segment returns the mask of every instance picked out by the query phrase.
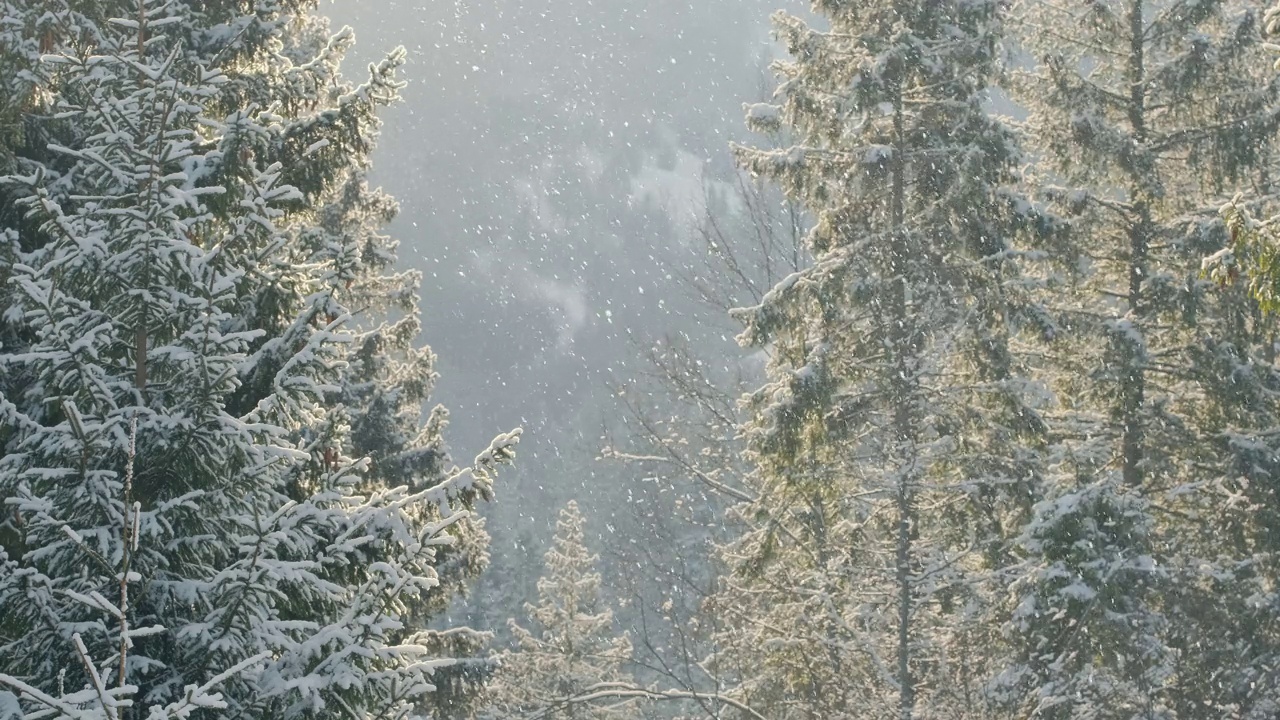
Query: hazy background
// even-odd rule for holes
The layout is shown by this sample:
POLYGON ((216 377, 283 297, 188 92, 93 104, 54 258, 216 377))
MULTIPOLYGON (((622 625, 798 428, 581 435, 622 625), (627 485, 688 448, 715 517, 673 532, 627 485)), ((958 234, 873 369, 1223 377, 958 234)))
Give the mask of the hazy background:
MULTIPOLYGON (((425 339, 439 356, 440 383, 435 397, 454 413, 449 440, 457 460, 470 459, 497 431, 525 427, 517 470, 502 477, 497 505, 488 510, 498 582, 481 583, 480 595, 507 592, 513 601, 529 599, 514 583, 533 582, 556 512, 569 497, 577 497, 597 536, 613 532, 636 478, 615 464, 595 462, 602 428, 620 417, 610 386, 644 369, 641 350, 666 333, 686 332, 703 344, 719 344, 728 363, 736 353, 733 324, 697 305, 680 281, 693 271, 700 248, 691 231, 704 210, 704 186, 731 177, 730 140, 745 137, 742 104, 765 99, 773 84, 766 65, 776 52, 768 16, 779 8, 802 11, 802 0, 336 0, 321 3, 336 27, 352 25, 358 44, 347 65, 347 76, 358 79, 364 66, 399 44, 408 50, 406 101, 388 113, 372 179, 398 197, 403 212, 390 231, 402 241, 401 261, 424 271, 425 339)), ((508 600, 480 597, 497 616, 510 609, 508 600)))

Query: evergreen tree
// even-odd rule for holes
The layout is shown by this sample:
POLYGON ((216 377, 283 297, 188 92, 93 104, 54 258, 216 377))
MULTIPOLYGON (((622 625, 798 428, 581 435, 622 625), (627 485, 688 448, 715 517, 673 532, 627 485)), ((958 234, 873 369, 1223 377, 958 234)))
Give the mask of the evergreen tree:
MULTIPOLYGON (((90 682, 81 690, 67 694, 64 687, 65 669, 59 673, 57 693, 49 693, 19 678, 0 672, 0 692, 0 716, 5 718, 40 717, 76 718, 80 720, 117 720, 128 715, 137 704, 134 696, 140 688, 128 683, 129 656, 133 638, 151 635, 163 628, 129 628, 127 624, 130 612, 129 588, 142 578, 138 574, 124 573, 117 587, 119 594, 113 601, 96 592, 86 596, 69 591, 63 592, 97 614, 102 622, 119 624, 122 640, 111 662, 103 663, 91 656, 80 633, 72 632, 69 642, 90 682), (23 699, 38 709, 29 715, 23 709, 23 699)), ((229 707, 217 689, 222 683, 266 659, 266 653, 250 657, 210 678, 200 686, 192 684, 185 686, 180 697, 166 705, 152 704, 147 710, 148 720, 181 720, 200 710, 220 710, 229 707)), ((136 423, 131 423, 123 482, 126 487, 131 485, 136 454, 136 423)), ((7 560, 4 549, 0 546, 0 568, 7 572, 15 571, 21 566, 7 560)), ((133 544, 129 551, 137 552, 138 533, 132 533, 133 544)), ((75 543, 84 541, 69 531, 68 535, 75 543)), ((131 533, 133 528, 121 528, 122 536, 131 533)), ((127 514, 122 520, 129 522, 127 514)))
POLYGON ((733 572, 712 602, 728 627, 714 666, 739 684, 733 696, 769 718, 987 717, 982 696, 990 572, 1008 552, 1004 527, 1022 513, 1039 472, 1037 397, 1017 344, 1021 331, 1049 332, 1042 315, 1026 298, 1028 278, 1019 269, 1018 233, 1049 238, 1057 226, 1010 190, 1019 158, 1010 130, 984 110, 986 91, 996 69, 1003 21, 1001 2, 845 2, 818 0, 812 6, 830 26, 820 31, 785 13, 775 16, 777 31, 793 59, 779 63, 778 103, 749 106, 748 124, 762 132, 786 127, 795 144, 779 150, 736 147, 742 165, 776 182, 816 220, 806 242, 814 263, 782 280, 756 306, 736 312, 747 325, 740 342, 769 350, 769 382, 746 398, 751 416, 743 431, 755 464, 753 499, 735 510, 749 531, 723 553, 733 572))
MULTIPOLYGON (((300 227, 296 238, 327 264, 326 277, 353 316, 346 326, 351 336, 337 390, 326 394, 327 405, 341 410, 349 423, 348 454, 369 458, 365 478, 378 486, 426 489, 446 483, 452 468, 444 437, 449 415, 443 406, 434 406, 423 423, 422 409, 429 401, 436 377, 435 357, 427 347, 414 347, 421 329, 418 291, 421 279, 419 271, 394 272, 397 242, 379 231, 394 217, 397 207, 392 197, 368 187, 358 167, 328 197, 313 223, 300 227)), ((488 538, 481 517, 461 517, 449 528, 450 544, 437 549, 436 586, 408 610, 413 624, 425 628, 478 578, 488 563, 488 538)), ((450 717, 464 714, 493 667, 482 654, 488 635, 462 627, 424 635, 433 654, 456 658, 455 663, 434 672, 432 704, 450 717)), ((493 498, 493 488, 487 478, 453 489, 451 500, 467 507, 493 498)), ((321 457, 333 457, 330 441, 317 436, 321 457)))
MULTIPOLYGON (((1249 295, 1263 312, 1274 315, 1280 308, 1280 243, 1276 240, 1274 227, 1276 217, 1259 220, 1255 215, 1259 198, 1251 198, 1254 202, 1246 202, 1245 193, 1239 193, 1219 210, 1228 229, 1228 243, 1202 261, 1202 271, 1215 282, 1224 287, 1244 278, 1249 295)), ((1273 37, 1280 35, 1280 5, 1273 5, 1266 12, 1264 18, 1264 33, 1273 37)), ((1280 46, 1268 45, 1267 49, 1274 55, 1280 52, 1280 46)), ((1280 59, 1273 63, 1272 70, 1280 70, 1280 59)))
POLYGON ((1043 366, 1060 402, 1051 421, 1059 450, 1035 519, 1023 534, 1027 573, 1019 583, 1009 634, 1015 657, 998 684, 1021 713, 1056 718, 1254 717, 1274 704, 1274 593, 1273 532, 1267 529, 1276 505, 1275 419, 1274 329, 1239 288, 1219 288, 1200 276, 1201 259, 1223 245, 1228 232, 1216 213, 1224 189, 1248 180, 1269 197, 1273 140, 1280 114, 1274 80, 1259 78, 1261 14, 1254 4, 1225 0, 1077 2, 1050 0, 1017 6, 1038 65, 1016 83, 1044 162, 1043 197, 1070 215, 1078 265, 1072 282, 1056 285, 1050 301, 1061 331, 1043 366))
POLYGON ((626 634, 616 634, 612 612, 604 605, 600 593, 600 574, 594 569, 598 558, 587 551, 584 535, 584 518, 572 500, 560 513, 552 548, 545 555, 545 573, 538 583, 538 604, 526 604, 526 612, 537 629, 528 629, 511 620, 515 648, 499 655, 501 666, 490 691, 493 718, 533 717, 564 720, 598 720, 636 717, 636 700, 614 694, 618 686, 630 687, 630 679, 623 667, 630 660, 631 646, 626 634))
MULTIPOLYGON (((395 245, 375 232, 395 206, 362 183, 382 107, 397 98, 399 52, 373 68, 369 82, 353 88, 337 72, 351 32, 330 36, 304 3, 186 3, 143 0, 6 5, 2 31, 23 40, 3 46, 5 83, 24 91, 5 98, 0 116, 18 119, 19 137, 8 136, 0 209, 0 369, 0 494, 8 511, 0 541, 0 672, 54 698, 98 680, 151 706, 173 703, 232 667, 237 673, 220 681, 226 709, 210 716, 263 717, 401 715, 419 713, 443 670, 458 664, 435 653, 455 638, 421 630, 424 621, 483 561, 483 533, 467 513, 474 501, 490 495, 495 467, 509 458, 519 433, 501 436, 465 470, 450 468, 442 445, 443 410, 421 425, 418 416, 433 379, 429 351, 415 349, 417 276, 388 274, 395 245)), ((42 703, 30 695, 21 701, 32 712, 42 703)))
MULTIPOLYGON (((1018 549, 1028 558, 1012 588, 1016 604, 1005 627, 1014 652, 992 686, 995 703, 1014 717, 1075 718, 1112 717, 1163 717, 1166 710, 1152 690, 1167 680, 1169 652, 1164 643, 1165 619, 1149 607, 1152 592, 1161 586, 1146 579, 1158 571, 1151 555, 1152 518, 1149 505, 1138 495, 1111 481, 1081 474, 1074 490, 1063 490, 1037 504, 1035 516, 1018 539, 1018 549)), ((1098 465, 1086 465, 1088 472, 1098 473, 1098 465)))

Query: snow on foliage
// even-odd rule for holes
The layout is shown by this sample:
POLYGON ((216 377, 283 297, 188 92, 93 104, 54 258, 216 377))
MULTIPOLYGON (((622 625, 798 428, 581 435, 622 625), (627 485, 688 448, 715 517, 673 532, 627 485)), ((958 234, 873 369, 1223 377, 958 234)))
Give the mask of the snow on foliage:
POLYGON ((1262 49, 1262 14, 1256 4, 1227 1, 1088 3, 1054 0, 1014 5, 1037 66, 1012 76, 1015 98, 1029 110, 1028 130, 1056 187, 1043 187, 1042 198, 1070 217, 1061 257, 1084 257, 1046 304, 1057 321, 1056 350, 1041 371, 1059 403, 1050 418, 1058 438, 1031 523, 1024 527, 1005 632, 1013 651, 993 688, 1013 712, 1055 718, 1257 717, 1274 711, 1277 686, 1266 678, 1279 644, 1251 598, 1276 580, 1268 533, 1259 524, 1276 500, 1257 486, 1274 480, 1276 374, 1271 326, 1242 289, 1201 277, 1204 270, 1232 273, 1229 253, 1202 260, 1229 243, 1229 227, 1217 214, 1225 187, 1270 176, 1280 115, 1280 99, 1262 49), (1254 503, 1248 514, 1224 502, 1243 493, 1254 503), (1035 31, 1049 26, 1076 28, 1071 35, 1035 31))
POLYGON ((985 86, 996 74, 1005 8, 1000 2, 861 3, 855 11, 843 3, 815 1, 823 29, 783 12, 774 16, 778 36, 792 57, 774 66, 781 79, 772 105, 747 108, 751 127, 784 126, 792 145, 779 149, 734 147, 741 166, 777 184, 817 220, 806 241, 813 263, 777 283, 756 306, 733 312, 746 325, 739 342, 770 351, 768 381, 742 399, 749 416, 741 432, 755 466, 750 499, 732 513, 746 531, 720 553, 731 574, 708 604, 725 621, 708 667, 736 680, 727 694, 768 718, 982 716, 988 667, 969 650, 990 641, 996 588, 989 580, 1006 559, 1010 543, 992 530, 1018 520, 1041 467, 1043 389, 1030 380, 1022 336, 1042 337, 1044 315, 1033 296, 1035 247, 1055 239, 1061 225, 1016 191, 1019 154, 1012 131, 982 108, 985 86))
POLYGON ((589 553, 585 544, 584 517, 572 500, 559 514, 552 548, 546 553, 544 574, 538 582, 538 602, 525 605, 532 629, 511 620, 515 647, 498 655, 500 666, 490 693, 491 705, 485 717, 602 720, 633 718, 639 712, 637 698, 602 691, 611 683, 626 686, 629 678, 622 667, 631 660, 631 644, 626 634, 617 634, 612 613, 604 604, 601 594, 601 577, 595 566, 599 558, 589 553))
POLYGON ((362 182, 378 128, 377 109, 397 99, 400 51, 372 67, 368 82, 352 88, 337 71, 351 33, 333 34, 301 4, 261 2, 245 15, 237 4, 198 9, 170 0, 3 5, 3 52, 23 70, 7 82, 0 115, 29 113, 29 128, 1 154, 0 341, 0 493, 7 519, 0 535, 0 673, 31 717, 118 717, 114 706, 134 697, 156 717, 420 716, 460 663, 424 623, 485 564, 484 533, 469 509, 490 495, 496 467, 510 460, 520 432, 503 435, 467 469, 451 467, 441 436, 447 415, 439 408, 423 424, 420 411, 434 381, 431 352, 412 346, 418 332, 416 273, 391 273, 395 243, 376 231, 394 215, 395 203, 362 182))

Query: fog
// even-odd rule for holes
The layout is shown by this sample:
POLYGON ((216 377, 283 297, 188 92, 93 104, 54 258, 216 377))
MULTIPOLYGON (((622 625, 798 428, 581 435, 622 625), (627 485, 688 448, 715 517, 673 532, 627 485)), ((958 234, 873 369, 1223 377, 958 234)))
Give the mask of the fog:
POLYGON ((500 529, 527 522, 541 538, 557 506, 571 494, 580 497, 589 516, 614 493, 602 493, 599 465, 593 463, 600 427, 616 416, 611 386, 637 371, 637 350, 666 333, 701 329, 709 341, 721 343, 727 358, 737 352, 728 320, 715 327, 678 282, 691 257, 691 228, 703 211, 704 186, 730 174, 729 143, 744 135, 742 104, 763 98, 771 85, 766 66, 775 47, 770 38, 769 14, 784 4, 796 12, 802 3, 773 0, 661 0, 639 4, 598 0, 497 0, 492 2, 372 0, 339 0, 322 6, 336 26, 351 25, 358 35, 354 61, 363 65, 399 44, 408 50, 404 102, 388 113, 372 179, 398 197, 403 212, 389 231, 402 241, 402 262, 423 270, 424 339, 440 357, 437 399, 452 410, 451 447, 464 460, 497 431, 520 425, 526 432, 518 471, 499 487, 500 529))

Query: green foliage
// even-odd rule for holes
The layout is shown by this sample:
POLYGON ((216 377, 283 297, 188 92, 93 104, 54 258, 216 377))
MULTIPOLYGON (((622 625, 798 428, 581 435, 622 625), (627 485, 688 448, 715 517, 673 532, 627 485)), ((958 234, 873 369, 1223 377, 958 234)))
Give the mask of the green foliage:
POLYGON ((109 703, 78 688, 107 677, 107 693, 163 707, 217 678, 222 703, 184 709, 198 717, 348 717, 427 714, 434 697, 455 707, 476 688, 455 679, 472 674, 478 642, 424 626, 484 566, 486 536, 471 509, 491 496, 496 468, 510 460, 520 432, 501 435, 465 469, 451 465, 443 440, 445 410, 422 415, 434 378, 431 351, 418 347, 418 275, 393 271, 396 243, 378 232, 395 214, 395 202, 364 184, 381 108, 397 99, 401 51, 372 67, 367 83, 353 87, 338 72, 350 31, 331 35, 307 3, 68 2, 0 5, 0 50, 6 71, 0 117, 16 119, 23 132, 0 137, 9 158, 0 181, 0 495, 0 675, 24 682, 23 709, 34 712, 63 696, 67 716, 109 703))
POLYGON ((1224 288, 1239 281, 1242 275, 1248 295, 1263 313, 1273 316, 1280 310, 1280 246, 1269 223, 1260 222, 1251 217, 1243 205, 1241 196, 1237 196, 1233 201, 1222 208, 1221 213, 1231 240, 1226 247, 1202 261, 1202 274, 1224 288))
POLYGON ((773 182, 816 220, 805 241, 814 263, 777 283, 755 306, 733 311, 745 327, 739 342, 769 351, 767 381, 743 400, 749 416, 742 430, 752 460, 751 499, 733 511, 747 530, 720 555, 733 574, 709 605, 727 619, 713 663, 716 670, 742 678, 734 696, 770 718, 914 717, 917 713, 980 717, 989 709, 981 696, 989 659, 966 645, 990 641, 991 575, 1009 551, 1010 539, 999 530, 1029 513, 1028 497, 1042 469, 1042 399, 1020 343, 1053 330, 1032 297, 1034 246, 1050 246, 1061 227, 1015 191, 1021 159, 1011 128, 984 110, 984 94, 996 76, 1005 10, 999 2, 816 2, 814 7, 830 25, 821 29, 786 13, 775 14, 776 32, 792 57, 774 65, 781 80, 774 103, 748 107, 748 125, 760 131, 786 130, 794 145, 780 149, 735 146, 741 166, 773 182))

